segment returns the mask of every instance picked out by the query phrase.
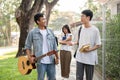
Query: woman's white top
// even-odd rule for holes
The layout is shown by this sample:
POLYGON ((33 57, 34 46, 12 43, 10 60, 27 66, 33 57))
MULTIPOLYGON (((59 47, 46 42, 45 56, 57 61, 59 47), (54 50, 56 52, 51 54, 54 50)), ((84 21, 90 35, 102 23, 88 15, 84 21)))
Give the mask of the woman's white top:
MULTIPOLYGON (((60 50, 72 51, 71 50, 71 46, 67 45, 63 45, 62 43, 60 50)), ((72 36, 72 35, 73 34, 70 33, 66 34, 66 39, 72 36)), ((62 39, 61 38, 61 40, 62 40, 62 39)))

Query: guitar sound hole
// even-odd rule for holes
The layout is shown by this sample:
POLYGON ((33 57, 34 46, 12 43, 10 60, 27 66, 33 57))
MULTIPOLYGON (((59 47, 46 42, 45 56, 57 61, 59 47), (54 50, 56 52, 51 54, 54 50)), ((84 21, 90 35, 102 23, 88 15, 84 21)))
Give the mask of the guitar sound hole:
POLYGON ((27 65, 30 65, 30 63, 31 62, 27 61, 27 65))
POLYGON ((24 62, 22 60, 22 65, 23 69, 25 69, 24 62))

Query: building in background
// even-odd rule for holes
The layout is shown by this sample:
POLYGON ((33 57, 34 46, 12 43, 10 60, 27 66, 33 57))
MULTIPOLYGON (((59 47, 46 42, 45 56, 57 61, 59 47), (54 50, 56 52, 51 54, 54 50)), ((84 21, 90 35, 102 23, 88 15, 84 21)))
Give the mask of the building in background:
POLYGON ((120 12, 120 0, 108 0, 108 7, 110 8, 111 12, 111 16, 114 15, 119 14, 120 12))

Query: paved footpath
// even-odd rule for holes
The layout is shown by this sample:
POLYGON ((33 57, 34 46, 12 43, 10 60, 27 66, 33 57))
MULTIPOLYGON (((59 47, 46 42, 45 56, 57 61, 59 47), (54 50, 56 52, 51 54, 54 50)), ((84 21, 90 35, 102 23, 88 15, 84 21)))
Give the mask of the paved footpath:
POLYGON ((1 51, 0 56, 1 56, 5 54, 11 52, 19 50, 18 49, 18 47, 16 46, 10 46, 6 47, 0 47, 0 53, 1 51))
MULTIPOLYGON (((70 72, 70 76, 68 80, 76 80, 76 61, 72 56, 71 67, 70 72)), ((61 78, 61 74, 60 65, 59 63, 56 67, 56 76, 57 80, 63 80, 61 78)), ((98 76, 96 72, 96 70, 94 74, 94 79, 92 80, 101 80, 98 76)), ((84 80, 86 80, 85 77, 84 75, 84 80)))
MULTIPOLYGON (((69 80, 75 80, 76 70, 76 64, 75 59, 72 58, 71 64, 70 75, 69 80)), ((57 80, 62 80, 61 77, 61 72, 60 65, 59 63, 56 67, 56 76, 57 80)))

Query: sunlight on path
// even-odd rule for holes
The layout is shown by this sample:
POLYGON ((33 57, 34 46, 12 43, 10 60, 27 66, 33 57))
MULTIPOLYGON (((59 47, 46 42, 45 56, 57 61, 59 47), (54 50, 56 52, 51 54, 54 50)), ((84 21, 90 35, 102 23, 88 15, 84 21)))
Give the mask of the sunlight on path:
POLYGON ((14 54, 8 54, 16 51, 17 53, 18 47, 14 46, 9 46, 11 47, 4 47, 0 48, 0 60, 3 59, 9 58, 10 57, 14 57, 16 55, 14 54))
POLYGON ((5 59, 12 57, 15 57, 15 54, 11 55, 4 55, 0 56, 0 60, 5 59))

